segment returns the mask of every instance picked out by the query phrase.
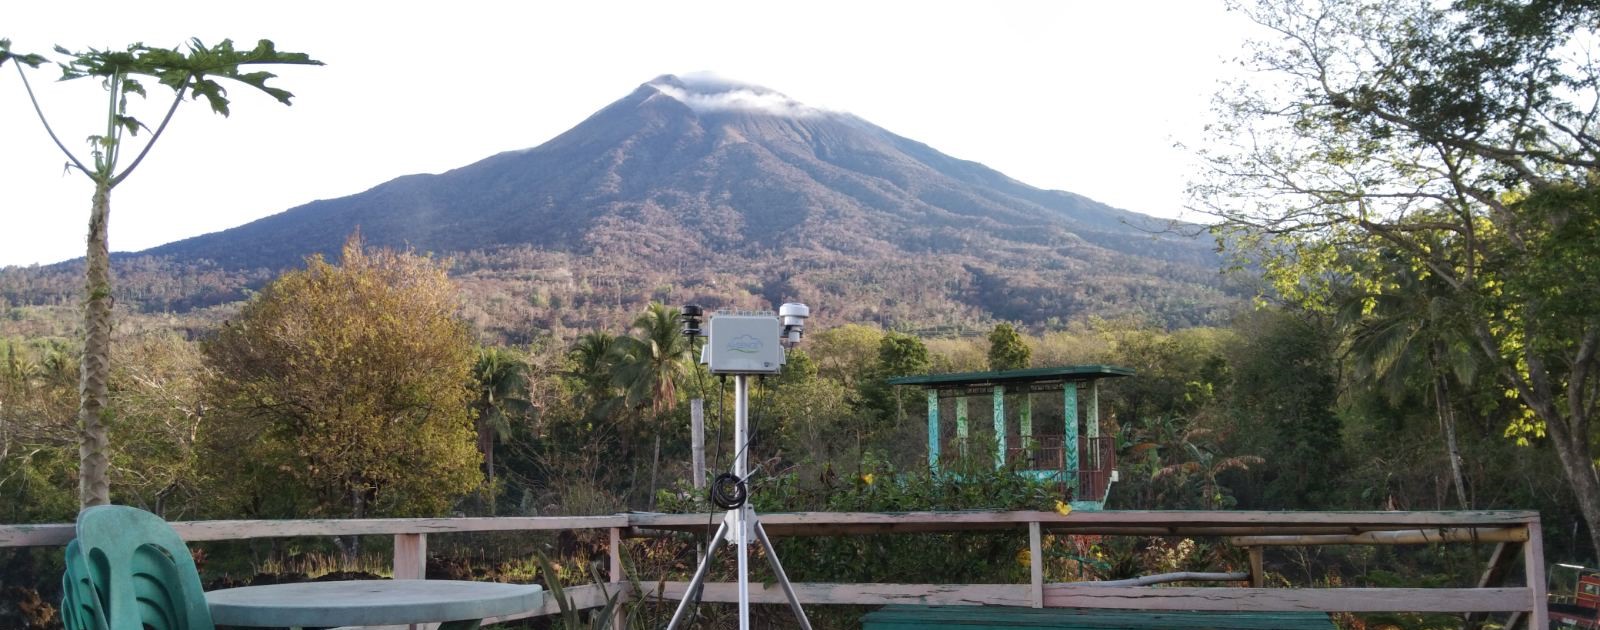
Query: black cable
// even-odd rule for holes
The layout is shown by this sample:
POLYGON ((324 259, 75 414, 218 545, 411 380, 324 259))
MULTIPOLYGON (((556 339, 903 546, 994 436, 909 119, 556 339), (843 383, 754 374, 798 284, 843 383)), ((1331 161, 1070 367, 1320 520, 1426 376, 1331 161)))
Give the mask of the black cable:
POLYGON ((722 473, 716 477, 709 487, 710 501, 715 505, 727 510, 737 509, 743 506, 748 498, 748 492, 745 481, 732 473, 722 473))

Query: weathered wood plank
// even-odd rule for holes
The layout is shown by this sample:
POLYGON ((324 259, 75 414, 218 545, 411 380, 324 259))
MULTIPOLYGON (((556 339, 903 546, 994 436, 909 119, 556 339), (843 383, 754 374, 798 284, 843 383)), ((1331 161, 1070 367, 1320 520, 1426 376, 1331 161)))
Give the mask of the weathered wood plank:
POLYGON ((426 534, 395 534, 394 539, 393 562, 393 579, 424 579, 426 572, 426 534))
MULTIPOLYGON (((988 585, 880 584, 794 583, 793 587, 802 604, 828 604, 873 605, 896 603, 934 605, 995 605, 1025 607, 1030 606, 1029 585, 988 585)), ((734 603, 738 601, 737 582, 704 583, 701 601, 719 603, 734 603)), ((787 598, 778 585, 750 584, 751 602, 761 604, 787 604, 787 598)), ((681 600, 689 582, 664 582, 660 591, 653 589, 644 597, 659 597, 669 600, 681 600)))
MULTIPOLYGON (((763 521, 770 535, 837 535, 844 534, 1025 529, 1030 522, 1039 522, 1045 531, 1053 533, 1111 533, 1133 535, 1242 535, 1264 532, 1276 534, 1352 534, 1433 527, 1510 527, 1535 522, 1537 513, 1522 511, 1434 512, 1289 512, 1081 511, 1072 513, 971 511, 965 512, 865 513, 787 513, 763 515, 763 521)), ((171 524, 184 540, 196 541, 301 536, 418 534, 451 532, 538 531, 624 527, 692 531, 705 528, 706 514, 620 514, 582 517, 511 517, 410 519, 249 520, 181 522, 171 524)), ((0 547, 63 545, 72 538, 72 524, 0 525, 0 547)))
MULTIPOLYGON (((1243 528, 1261 527, 1263 533, 1303 533, 1293 527, 1315 528, 1315 532, 1335 534, 1371 531, 1415 529, 1422 527, 1499 527, 1520 526, 1537 518, 1537 513, 1524 511, 1426 512, 1232 512, 1210 511, 1079 511, 1066 515, 1050 512, 1017 511, 1013 512, 972 511, 962 512, 862 513, 821 512, 764 514, 761 521, 772 535, 826 535, 869 532, 956 531, 971 529, 1024 529, 1029 522, 1040 522, 1047 531, 1075 530, 1084 533, 1101 533, 1116 528, 1146 528, 1126 534, 1179 535, 1203 531, 1211 535, 1243 535, 1257 532, 1243 528)), ((706 528, 707 514, 630 514, 630 523, 633 527, 692 531, 706 528)))
POLYGON ((64 546, 75 537, 75 524, 40 524, 38 525, 0 525, 0 548, 11 547, 50 546, 64 546))
POLYGON ((1499 528, 1442 528, 1391 531, 1374 531, 1357 534, 1311 535, 1264 535, 1231 537, 1229 543, 1242 547, 1267 546, 1342 545, 1394 545, 1409 544, 1526 542, 1528 534, 1526 527, 1519 526, 1499 528))
POLYGON ((1122 587, 1095 587, 1067 583, 1046 585, 1046 607, 1113 608, 1157 610, 1244 611, 1397 612, 1501 612, 1529 609, 1531 588, 1292 588, 1122 587))
MULTIPOLYGON (((1498 612, 1527 609, 1530 588, 1454 589, 1413 588, 1391 589, 1359 588, 1314 589, 1284 589, 1177 587, 1108 587, 1062 583, 1044 585, 1044 607, 1111 608, 1154 610, 1367 612, 1498 612)), ((1030 585, 847 584, 799 583, 793 585, 802 604, 882 605, 886 604, 1031 606, 1030 585)), ((701 601, 723 603, 737 602, 737 583, 706 583, 701 601)), ((786 601, 779 587, 752 585, 751 602, 780 605, 786 601)), ((673 601, 682 598, 688 582, 665 582, 660 596, 673 601)), ((658 596, 653 590, 647 597, 658 596)))
POLYGON ((1527 523, 1528 539, 1523 547, 1525 579, 1529 592, 1528 596, 1532 609, 1529 615, 1528 627, 1541 630, 1549 627, 1548 600, 1541 528, 1540 522, 1527 523))
POLYGON ((1031 605, 1035 608, 1043 608, 1043 590, 1044 578, 1043 571, 1044 563, 1042 551, 1042 537, 1040 523, 1034 522, 1029 524, 1030 551, 1030 572, 1031 576, 1030 591, 1031 605))

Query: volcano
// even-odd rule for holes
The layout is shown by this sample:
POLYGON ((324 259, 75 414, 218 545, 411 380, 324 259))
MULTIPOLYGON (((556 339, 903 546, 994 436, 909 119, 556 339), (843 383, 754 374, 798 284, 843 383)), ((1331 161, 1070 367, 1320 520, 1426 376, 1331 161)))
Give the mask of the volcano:
POLYGON ((120 257, 208 265, 225 270, 277 270, 297 266, 310 254, 332 254, 356 230, 367 244, 452 256, 465 283, 490 276, 532 283, 506 290, 538 307, 538 295, 564 294, 590 305, 600 283, 618 310, 644 299, 694 298, 716 303, 815 297, 860 317, 901 321, 908 318, 1042 322, 1085 315, 1146 314, 1172 326, 1210 320, 1224 302, 1210 243, 1164 230, 1167 222, 1103 204, 1074 193, 1032 187, 976 162, 957 159, 850 114, 807 106, 771 89, 719 79, 665 75, 643 84, 566 132, 535 148, 505 152, 444 173, 403 176, 348 197, 316 201, 247 224, 120 257))

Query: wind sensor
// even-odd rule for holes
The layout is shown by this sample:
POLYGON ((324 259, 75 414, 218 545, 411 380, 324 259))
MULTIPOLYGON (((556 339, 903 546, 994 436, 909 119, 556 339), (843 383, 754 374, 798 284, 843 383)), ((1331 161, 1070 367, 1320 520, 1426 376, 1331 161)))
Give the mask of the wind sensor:
MULTIPOLYGON (((703 585, 716 552, 726 541, 737 547, 739 630, 750 630, 750 601, 748 563, 750 538, 756 537, 766 549, 766 558, 802 629, 811 630, 811 626, 781 565, 774 547, 748 501, 748 486, 744 483, 748 475, 749 415, 749 377, 779 374, 785 361, 784 350, 798 345, 803 336, 804 322, 809 316, 809 307, 798 303, 785 303, 776 312, 733 311, 712 313, 708 320, 707 344, 703 347, 700 360, 712 374, 733 375, 735 379, 734 461, 730 472, 721 475, 711 485, 713 502, 727 511, 667 628, 673 630, 682 621, 703 585)), ((700 334, 700 319, 704 311, 696 304, 683 307, 684 333, 692 338, 700 334)))

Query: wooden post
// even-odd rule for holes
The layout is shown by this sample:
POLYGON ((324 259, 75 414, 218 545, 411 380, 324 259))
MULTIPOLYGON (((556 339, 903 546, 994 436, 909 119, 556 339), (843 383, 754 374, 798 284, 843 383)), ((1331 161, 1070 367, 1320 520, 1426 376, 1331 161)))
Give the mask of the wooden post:
POLYGON ((694 487, 700 489, 706 489, 704 405, 704 399, 696 398, 690 400, 691 406, 692 460, 692 476, 694 487))
POLYGON ((997 447, 995 466, 997 470, 1005 467, 1007 450, 1006 439, 1006 422, 1004 406, 1005 385, 995 385, 993 389, 993 420, 994 430, 997 447))
POLYGON ((1543 630, 1549 627, 1547 586, 1543 552, 1541 524, 1537 519, 1526 525, 1528 540, 1523 544, 1525 573, 1525 580, 1530 592, 1531 607, 1528 628, 1543 630))
POLYGON ((938 396, 938 390, 930 387, 927 391, 928 453, 928 464, 932 472, 937 473, 939 469, 940 442, 938 396))
POLYGON ((1261 588, 1265 586, 1264 564, 1263 559, 1264 551, 1262 547, 1258 546, 1252 546, 1248 548, 1250 571, 1250 583, 1253 588, 1261 588))
POLYGON ((426 555, 426 534, 394 534, 394 543, 393 574, 394 579, 425 579, 426 555))
MULTIPOLYGON (((625 580, 622 572, 621 549, 621 528, 609 528, 609 557, 608 578, 616 590, 619 603, 623 598, 621 594, 625 580)), ((611 623, 611 628, 623 628, 623 607, 619 605, 614 608, 611 623)))
POLYGON ((1044 604, 1043 586, 1044 580, 1043 576, 1044 564, 1042 549, 1042 537, 1041 526, 1039 522, 1029 522, 1031 584, 1030 597, 1032 608, 1043 608, 1044 604))
POLYGON ((609 557, 608 576, 610 581, 614 583, 622 582, 624 578, 622 574, 621 547, 621 528, 609 528, 609 557))

